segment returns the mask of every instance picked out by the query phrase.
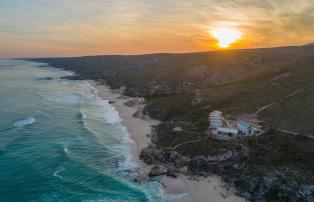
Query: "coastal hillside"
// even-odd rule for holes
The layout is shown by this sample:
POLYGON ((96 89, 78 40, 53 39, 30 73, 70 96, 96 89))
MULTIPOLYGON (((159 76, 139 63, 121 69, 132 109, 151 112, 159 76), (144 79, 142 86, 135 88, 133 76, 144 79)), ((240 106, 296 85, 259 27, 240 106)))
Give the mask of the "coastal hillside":
POLYGON ((88 79, 97 80, 107 84, 113 88, 125 87, 125 94, 129 96, 136 96, 145 97, 149 103, 146 112, 154 118, 165 121, 179 119, 200 125, 203 129, 207 127, 207 116, 212 111, 218 109, 231 114, 255 112, 262 107, 275 102, 276 103, 260 114, 262 120, 272 127, 310 134, 314 128, 310 123, 314 114, 312 105, 313 99, 312 83, 314 79, 314 46, 301 46, 299 47, 290 47, 263 49, 235 50, 180 54, 157 54, 133 56, 97 56, 70 58, 56 58, 36 59, 37 61, 46 62, 53 66, 75 71, 77 75, 72 79, 88 79), (291 93, 298 91, 294 96, 288 97, 291 93))
POLYGON ((252 201, 309 201, 314 200, 313 158, 314 154, 314 125, 313 121, 314 113, 314 46, 297 46, 274 48, 236 50, 175 54, 158 54, 127 56, 95 56, 68 58, 51 58, 31 59, 37 61, 47 63, 52 66, 74 71, 77 75, 66 78, 73 79, 91 79, 107 85, 114 89, 124 89, 124 94, 133 97, 144 97, 146 101, 146 106, 143 113, 161 121, 161 124, 155 127, 152 136, 153 145, 143 150, 141 157, 146 163, 155 165, 153 171, 160 170, 162 164, 166 174, 173 176, 184 168, 189 175, 207 176, 213 174, 221 176, 228 185, 236 187, 238 194, 252 201), (221 110, 229 119, 235 119, 242 114, 248 114, 256 116, 262 124, 265 130, 265 134, 255 137, 242 137, 229 140, 217 140, 208 135, 208 115, 215 110, 221 110))

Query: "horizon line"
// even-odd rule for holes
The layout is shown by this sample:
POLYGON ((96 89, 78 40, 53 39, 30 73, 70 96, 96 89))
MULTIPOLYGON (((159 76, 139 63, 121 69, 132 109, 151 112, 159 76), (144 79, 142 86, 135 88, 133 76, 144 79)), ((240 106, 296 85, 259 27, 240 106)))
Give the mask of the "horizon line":
POLYGON ((22 57, 4 58, 0 58, 0 60, 14 60, 33 59, 53 58, 73 58, 88 57, 92 57, 111 56, 136 56, 155 55, 159 55, 166 54, 170 55, 179 54, 191 54, 202 53, 213 52, 232 51, 250 50, 269 49, 296 47, 309 47, 313 46, 314 48, 314 43, 310 42, 302 45, 296 45, 276 46, 263 47, 251 48, 237 48, 227 49, 229 48, 221 49, 204 51, 200 51, 182 52, 153 52, 149 53, 121 54, 102 54, 88 55, 90 54, 84 55, 78 55, 58 56, 49 56, 29 57, 22 57))

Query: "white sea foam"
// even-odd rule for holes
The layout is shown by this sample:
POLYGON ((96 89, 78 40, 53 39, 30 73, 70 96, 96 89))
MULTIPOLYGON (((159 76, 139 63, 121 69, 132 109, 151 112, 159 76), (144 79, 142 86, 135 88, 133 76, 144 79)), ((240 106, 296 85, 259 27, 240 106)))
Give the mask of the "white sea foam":
POLYGON ((69 151, 66 144, 64 144, 64 149, 63 149, 65 154, 68 154, 69 151))
POLYGON ((84 120, 88 117, 87 116, 86 114, 82 112, 82 109, 81 112, 77 114, 77 118, 80 119, 84 124, 84 120))
POLYGON ((184 193, 180 194, 166 194, 165 199, 166 202, 179 202, 184 201, 182 200, 187 201, 185 200, 184 200, 188 195, 187 193, 184 193))
MULTIPOLYGON (((110 104, 108 100, 104 100, 98 96, 98 90, 90 84, 91 83, 86 82, 90 93, 91 91, 91 96, 96 103, 103 108, 104 112, 104 121, 108 124, 112 125, 121 132, 117 136, 121 142, 118 144, 110 145, 110 149, 115 153, 122 153, 123 157, 123 160, 118 162, 118 171, 122 176, 126 176, 134 179, 138 175, 136 171, 139 165, 135 160, 132 153, 131 145, 136 143, 132 139, 126 127, 122 124, 122 120, 120 117, 118 112, 114 106, 110 104)), ((139 189, 145 193, 149 201, 157 202, 161 201, 165 201, 166 195, 162 185, 158 181, 148 182, 143 184, 139 187, 133 185, 128 183, 129 186, 134 186, 134 188, 139 189)), ((107 199, 102 200, 97 200, 97 202, 108 201, 112 201, 107 199)), ((118 200, 111 200, 114 201, 120 201, 118 200)))
POLYGON ((66 95, 58 96, 54 98, 54 101, 61 103, 67 104, 76 105, 84 104, 84 101, 80 95, 74 94, 68 94, 66 95))
POLYGON ((62 179, 64 178, 60 175, 59 174, 66 169, 62 166, 59 166, 54 173, 53 176, 58 178, 62 179))
POLYGON ((161 184, 157 181, 150 181, 152 182, 148 182, 144 187, 145 189, 145 193, 148 199, 148 201, 154 202, 156 201, 165 202, 167 198, 166 195, 165 191, 162 184, 161 184))
POLYGON ((86 119, 87 118, 86 114, 82 113, 81 112, 82 118, 82 119, 86 119))
POLYGON ((104 100, 97 95, 98 90, 88 82, 86 82, 88 87, 92 94, 95 102, 104 109, 104 118, 105 122, 111 124, 121 132, 119 135, 120 135, 121 144, 117 145, 112 145, 111 148, 112 149, 118 152, 122 151, 124 158, 124 160, 119 162, 118 165, 118 171, 122 171, 133 170, 139 166, 132 156, 131 145, 135 143, 130 137, 130 135, 128 132, 127 128, 121 123, 122 119, 120 117, 118 112, 113 105, 109 104, 109 100, 104 100))
POLYGON ((36 119, 32 117, 22 120, 16 121, 14 124, 15 127, 22 127, 28 125, 30 125, 36 122, 36 119))
POLYGON ((104 117, 106 122, 111 124, 115 124, 117 125, 121 124, 121 119, 118 112, 113 106, 109 104, 109 101, 100 99, 98 99, 98 104, 103 107, 104 113, 104 117))

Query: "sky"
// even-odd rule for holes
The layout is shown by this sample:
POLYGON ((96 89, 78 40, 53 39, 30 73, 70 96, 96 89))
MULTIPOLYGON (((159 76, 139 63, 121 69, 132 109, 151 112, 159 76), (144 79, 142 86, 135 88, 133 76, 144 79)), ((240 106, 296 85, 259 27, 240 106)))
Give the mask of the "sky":
POLYGON ((218 50, 216 38, 211 34, 213 29, 220 28, 229 28, 241 33, 241 38, 228 48, 250 48, 298 45, 314 42, 314 0, 52 0, 0 0, 0 58, 24 57, 69 56, 115 54, 137 54, 163 52, 184 52, 218 50))

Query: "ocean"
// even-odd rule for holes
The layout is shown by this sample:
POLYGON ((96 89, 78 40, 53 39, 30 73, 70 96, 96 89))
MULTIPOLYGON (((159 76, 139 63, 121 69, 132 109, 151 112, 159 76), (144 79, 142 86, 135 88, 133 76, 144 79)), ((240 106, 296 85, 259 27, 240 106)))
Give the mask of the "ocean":
POLYGON ((41 201, 46 202, 74 202, 78 201, 89 202, 97 201, 106 202, 118 202, 123 201, 134 202, 151 201, 155 202, 164 201, 164 193, 161 185, 157 182, 138 183, 134 181, 138 166, 131 156, 130 146, 132 142, 126 128, 122 125, 117 111, 108 102, 97 97, 95 89, 85 81, 74 81, 60 78, 72 73, 51 67, 45 64, 19 60, 0 60, 0 202, 37 202, 41 201))

